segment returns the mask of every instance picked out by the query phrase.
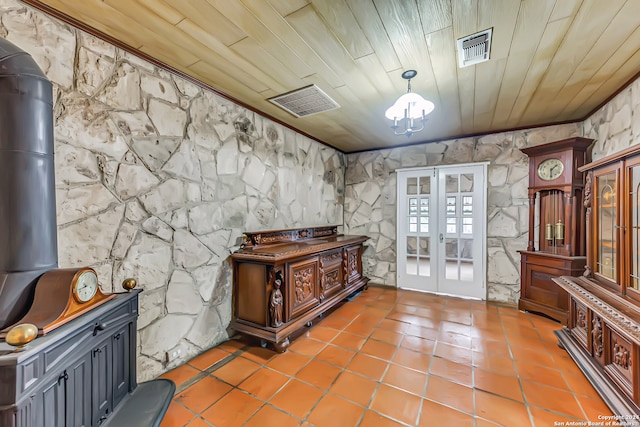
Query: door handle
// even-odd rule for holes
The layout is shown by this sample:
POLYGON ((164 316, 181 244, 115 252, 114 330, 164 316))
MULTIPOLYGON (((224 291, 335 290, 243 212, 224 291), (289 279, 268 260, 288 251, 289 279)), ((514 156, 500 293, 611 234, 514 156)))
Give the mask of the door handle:
POLYGON ((439 240, 441 244, 443 241, 443 237, 444 237, 442 233, 439 234, 439 240))

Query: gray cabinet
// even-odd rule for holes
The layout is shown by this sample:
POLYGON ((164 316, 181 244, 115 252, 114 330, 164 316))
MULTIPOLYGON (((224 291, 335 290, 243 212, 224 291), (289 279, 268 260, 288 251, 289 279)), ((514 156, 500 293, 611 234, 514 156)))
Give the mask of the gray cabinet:
POLYGON ((113 409, 113 372, 112 368, 113 364, 112 343, 111 336, 105 340, 101 342, 91 351, 92 357, 92 378, 93 382, 92 386, 93 408, 93 425, 98 425, 108 418, 113 409))
POLYGON ((138 291, 122 294, 85 315, 32 342, 26 351, 14 352, 5 342, 0 342, 0 427, 85 427, 106 425, 117 408, 136 387, 135 342, 136 319, 138 314, 138 291))
POLYGON ((36 409, 35 414, 36 416, 35 425, 45 427, 66 427, 65 410, 66 399, 65 392, 65 386, 64 373, 60 378, 56 378, 44 385, 41 391, 36 395, 36 409))
MULTIPOLYGON (((128 393, 131 380, 129 376, 131 363, 135 363, 135 359, 132 359, 131 348, 130 344, 132 333, 135 334, 135 331, 130 332, 131 324, 125 324, 114 333, 112 337, 112 358, 113 362, 112 366, 113 372, 113 406, 117 406, 128 393)), ((133 350, 135 354, 135 348, 133 350)))
MULTIPOLYGON (((91 426, 91 386, 92 382, 91 371, 91 360, 88 353, 86 355, 70 365, 65 371, 63 377, 65 380, 65 404, 67 426, 87 427, 91 426)), ((45 411, 45 414, 49 413, 45 411)))

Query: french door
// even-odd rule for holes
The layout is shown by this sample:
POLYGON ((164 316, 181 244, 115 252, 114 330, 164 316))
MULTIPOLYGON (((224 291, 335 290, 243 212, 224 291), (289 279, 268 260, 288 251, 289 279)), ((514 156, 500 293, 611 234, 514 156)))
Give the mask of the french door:
POLYGON ((397 281, 398 287, 486 300, 486 163, 417 168, 397 170, 397 281))

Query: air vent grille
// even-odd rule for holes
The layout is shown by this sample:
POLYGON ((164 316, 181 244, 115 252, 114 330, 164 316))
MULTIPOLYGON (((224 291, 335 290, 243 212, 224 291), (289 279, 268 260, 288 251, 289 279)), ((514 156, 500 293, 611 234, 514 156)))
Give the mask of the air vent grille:
POLYGON ((298 118, 307 116, 339 108, 341 106, 319 88, 315 85, 311 85, 293 91, 270 98, 268 100, 298 118))
POLYGON ((460 68, 487 61, 489 60, 490 52, 492 30, 491 28, 481 32, 467 36, 457 40, 459 64, 460 68))

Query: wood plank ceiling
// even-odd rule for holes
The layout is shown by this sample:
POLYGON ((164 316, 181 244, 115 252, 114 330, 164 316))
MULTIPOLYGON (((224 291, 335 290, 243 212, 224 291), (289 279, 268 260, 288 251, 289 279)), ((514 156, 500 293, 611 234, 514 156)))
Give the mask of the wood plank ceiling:
POLYGON ((640 66, 640 0, 226 0, 23 0, 27 4, 56 11, 157 60, 264 114, 345 152, 367 150, 554 123, 581 120, 634 79, 640 66), (424 131, 410 137, 394 135, 383 113, 408 88, 400 74, 409 68, 419 71, 412 83, 413 90, 436 104, 424 131), (315 83, 339 104, 342 108, 298 119, 268 102, 267 98, 315 83), (456 39, 493 27, 493 41, 490 61, 463 68, 457 66, 456 39))

